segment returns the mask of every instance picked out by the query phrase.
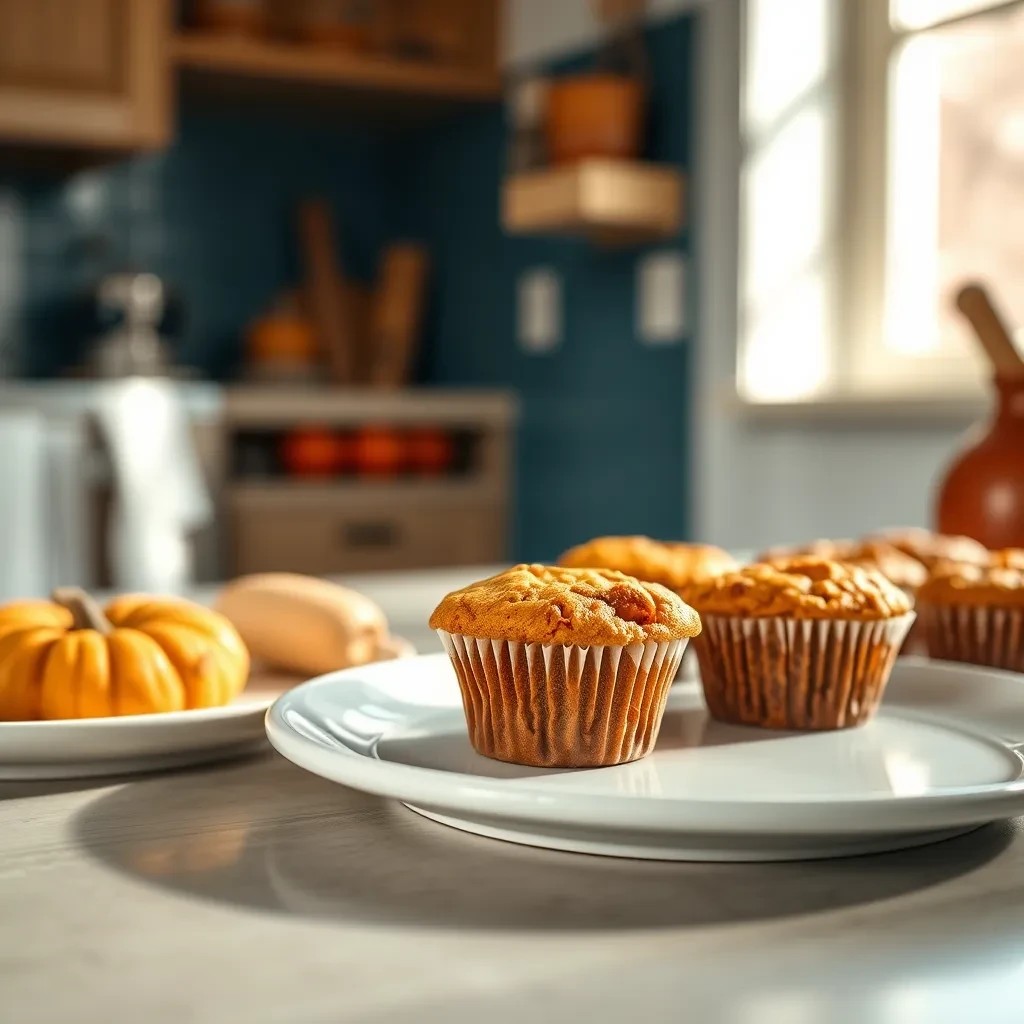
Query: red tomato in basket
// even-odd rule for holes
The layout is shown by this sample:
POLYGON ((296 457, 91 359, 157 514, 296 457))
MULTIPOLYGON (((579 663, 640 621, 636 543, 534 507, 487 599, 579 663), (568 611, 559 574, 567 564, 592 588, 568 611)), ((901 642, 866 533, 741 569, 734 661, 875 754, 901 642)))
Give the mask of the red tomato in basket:
POLYGON ((283 437, 280 444, 280 455, 284 468, 290 475, 300 477, 326 477, 333 476, 342 469, 347 459, 349 444, 348 440, 329 429, 320 427, 304 427, 292 430, 283 437))
POLYGON ((408 450, 403 433, 391 427, 365 427, 355 433, 354 440, 354 461, 357 474, 368 476, 385 477, 397 475, 405 469, 408 463, 408 450))
POLYGON ((451 469, 455 453, 452 438, 446 431, 435 428, 419 428, 410 431, 408 438, 409 458, 410 467, 417 473, 434 476, 444 475, 451 469))

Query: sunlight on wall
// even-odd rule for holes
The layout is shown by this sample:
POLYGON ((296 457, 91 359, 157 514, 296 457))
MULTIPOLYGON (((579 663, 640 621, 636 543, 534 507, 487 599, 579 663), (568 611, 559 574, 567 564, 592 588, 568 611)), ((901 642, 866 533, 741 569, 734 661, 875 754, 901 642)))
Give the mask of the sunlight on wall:
POLYGON ((991 0, 894 0, 892 5, 894 22, 902 27, 911 29, 924 27, 975 11, 989 4, 991 0))
POLYGON ((740 384, 745 396, 758 401, 782 401, 814 395, 829 377, 828 348, 820 342, 828 333, 829 290, 823 273, 819 268, 791 281, 766 311, 753 318, 745 338, 740 384))
POLYGON ((784 5, 775 0, 751 0, 748 7, 747 67, 742 104, 746 133, 755 139, 776 127, 781 120, 798 107, 824 83, 827 71, 830 30, 829 4, 824 0, 788 0, 784 5))
POLYGON ((748 400, 779 401, 809 397, 829 383, 833 293, 826 270, 833 253, 834 168, 835 90, 829 74, 834 7, 825 0, 799 0, 783 5, 774 0, 755 0, 748 7, 748 70, 743 89, 743 126, 747 157, 741 179, 741 334, 738 387, 748 400))
POLYGON ((820 255, 827 242, 829 161, 829 127, 826 114, 815 102, 815 107, 798 115, 752 156, 744 171, 741 189, 746 230, 742 254, 744 283, 743 298, 749 314, 757 318, 794 277, 804 273, 820 255))
POLYGON ((939 270, 938 209, 940 121, 939 105, 940 81, 938 55, 930 39, 911 41, 899 58, 894 75, 890 174, 891 194, 899 200, 888 204, 888 282, 898 282, 898 287, 888 287, 885 328, 888 345, 897 352, 918 353, 931 351, 938 342, 937 310, 935 300, 939 270))

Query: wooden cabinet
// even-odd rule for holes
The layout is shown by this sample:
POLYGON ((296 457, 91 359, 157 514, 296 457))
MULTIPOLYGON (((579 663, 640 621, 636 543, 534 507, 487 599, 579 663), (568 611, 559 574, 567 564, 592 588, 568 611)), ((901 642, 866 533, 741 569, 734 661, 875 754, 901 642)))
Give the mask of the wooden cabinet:
POLYGON ((0 142, 57 144, 74 147, 123 149, 157 147, 169 141, 171 121, 171 65, 170 61, 171 15, 169 0, 0 0, 0 142))
POLYGON ((308 95, 356 98, 358 102, 396 99, 398 109, 427 108, 442 103, 496 102, 502 89, 498 48, 501 0, 377 0, 372 6, 366 49, 319 46, 295 38, 295 30, 287 28, 301 13, 300 0, 270 0, 272 9, 280 7, 280 32, 267 38, 237 38, 199 28, 185 28, 173 41, 173 59, 189 84, 242 93, 255 90, 256 95, 295 93, 303 103, 308 95))
POLYGON ((232 456, 240 455, 245 437, 275 435, 302 425, 345 431, 369 424, 389 424, 396 432, 423 425, 473 435, 465 464, 451 474, 426 477, 414 474, 384 478, 361 477, 358 472, 330 479, 306 480, 288 476, 281 468, 261 470, 253 477, 243 465, 250 460, 228 457, 231 465, 222 496, 230 575, 274 571, 328 574, 503 562, 507 557, 507 536, 512 493, 511 463, 516 404, 512 396, 503 392, 416 390, 388 392, 359 390, 240 386, 227 389, 224 413, 225 445, 232 456))
POLYGON ((286 571, 318 575, 495 563, 506 559, 506 498, 479 497, 475 488, 397 484, 346 488, 316 487, 233 487, 226 525, 231 539, 231 568, 235 574, 286 571))
POLYGON ((409 49, 445 66, 494 73, 498 66, 498 26, 500 6, 497 0, 383 0, 378 7, 382 35, 387 46, 395 50, 409 49))
MULTIPOLYGON (((366 100, 393 97, 401 107, 497 101, 501 93, 498 52, 501 0, 380 0, 374 5, 373 46, 363 53, 302 42, 286 35, 247 39, 201 29, 177 30, 173 0, 0 0, 0 146, 122 151, 160 147, 170 142, 179 78, 212 85, 218 92, 255 89, 259 95, 284 95, 290 90, 366 100)), ((297 0, 280 0, 283 9, 294 12, 297 0)))

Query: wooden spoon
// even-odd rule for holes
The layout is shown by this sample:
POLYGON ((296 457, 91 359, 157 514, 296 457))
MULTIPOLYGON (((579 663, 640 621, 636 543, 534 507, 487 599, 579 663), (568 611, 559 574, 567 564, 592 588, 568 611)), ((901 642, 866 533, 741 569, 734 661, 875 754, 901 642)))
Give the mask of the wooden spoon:
POLYGON ((1003 320, 995 308, 985 288, 978 283, 971 283, 961 288, 956 299, 957 307, 971 325, 997 376, 1012 379, 1024 379, 1024 363, 1013 342, 1003 320))

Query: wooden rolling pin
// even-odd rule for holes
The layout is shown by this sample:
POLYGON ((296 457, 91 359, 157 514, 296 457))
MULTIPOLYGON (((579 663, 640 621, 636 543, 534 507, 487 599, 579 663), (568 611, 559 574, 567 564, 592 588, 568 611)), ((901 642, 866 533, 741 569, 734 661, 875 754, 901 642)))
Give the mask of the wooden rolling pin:
POLYGON ((984 287, 975 282, 961 288, 956 299, 956 306, 972 327, 997 377, 1004 379, 1024 379, 1024 361, 1013 342, 1003 320, 997 311, 984 287))
POLYGON ((429 259, 425 248, 413 243, 397 243, 388 247, 383 257, 379 283, 371 315, 370 335, 372 348, 370 380, 373 385, 385 388, 399 388, 409 383, 424 312, 429 259))
POLYGON ((318 333, 323 354, 332 383, 342 385, 354 383, 354 347, 351 330, 352 326, 335 246, 333 225, 329 206, 322 200, 308 200, 300 204, 298 214, 299 230, 305 263, 306 283, 309 305, 318 333))

